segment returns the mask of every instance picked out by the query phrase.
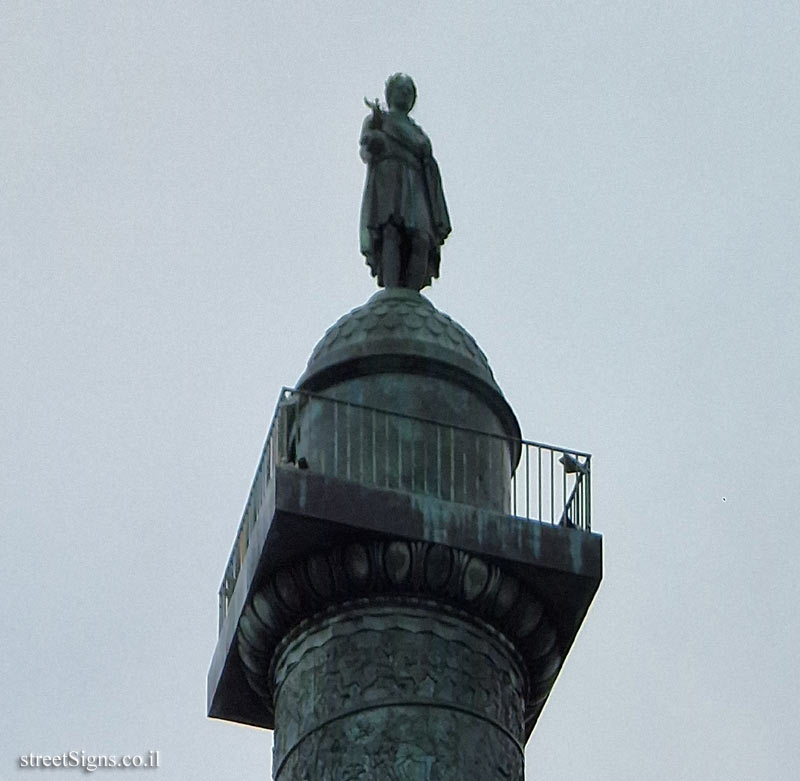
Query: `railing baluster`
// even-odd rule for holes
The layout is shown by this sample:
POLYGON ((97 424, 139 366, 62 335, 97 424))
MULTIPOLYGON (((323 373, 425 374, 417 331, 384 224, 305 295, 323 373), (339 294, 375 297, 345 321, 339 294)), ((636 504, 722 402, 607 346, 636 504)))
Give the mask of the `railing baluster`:
POLYGON ((376 430, 376 413, 374 408, 371 413, 372 429, 372 471, 373 475, 372 484, 377 486, 377 453, 376 430))
POLYGON ((410 439, 411 457, 411 492, 415 493, 415 481, 416 459, 416 439, 412 428, 410 439))
POLYGON ((428 493, 428 456, 427 447, 428 441, 427 432, 423 430, 423 435, 422 439, 423 447, 423 493, 427 495, 428 493))
MULTIPOLYGON (((300 413, 300 401, 301 397, 299 393, 293 395, 294 407, 294 413, 291 428, 295 429, 293 434, 289 431, 289 436, 295 436, 295 452, 292 454, 295 461, 297 458, 297 445, 300 440, 300 422, 301 418, 300 413)), ((309 429, 309 438, 311 437, 311 433, 309 429)))
POLYGON ((581 529, 585 531, 586 525, 586 483, 585 479, 586 475, 584 473, 581 477, 581 529))
POLYGON ((351 405, 347 402, 346 409, 346 415, 347 419, 346 428, 346 479, 351 480, 351 463, 352 459, 351 450, 351 431, 352 427, 351 414, 351 405))
POLYGON ((530 517, 530 479, 529 456, 529 446, 526 444, 523 449, 524 453, 526 486, 526 508, 525 517, 529 519, 530 517))
POLYGON ((586 520, 585 515, 585 487, 584 476, 582 473, 581 477, 580 496, 580 528, 585 530, 585 524, 586 520))
POLYGON ((541 446, 537 446, 538 475, 537 484, 537 493, 538 511, 537 518, 540 522, 542 519, 542 457, 541 446))
POLYGON ((480 497, 480 491, 479 476, 481 471, 480 466, 480 448, 481 436, 475 436, 475 450, 474 473, 474 498, 476 502, 480 497))
POLYGON ((396 429, 397 433, 398 456, 397 479, 397 485, 398 489, 402 489, 403 485, 402 484, 402 422, 398 420, 396 429))
POLYGON ((338 447, 339 443, 338 428, 338 414, 339 406, 335 402, 333 406, 334 418, 334 440, 333 445, 334 449, 333 456, 333 475, 338 477, 338 447))
POLYGON ((586 461, 587 470, 586 474, 587 486, 586 484, 587 500, 586 525, 586 531, 591 531, 591 477, 590 458, 587 456, 586 461))
POLYGON ((515 469, 512 475, 512 515, 517 516, 517 470, 515 469))
POLYGON ((488 479, 486 484, 489 490, 489 495, 493 497, 495 492, 494 487, 495 482, 494 465, 494 449, 495 441, 494 437, 488 437, 489 451, 489 465, 486 471, 487 477, 488 479))
POLYGON ((449 427, 450 451, 450 501, 455 501, 455 457, 454 436, 454 432, 452 426, 449 427))
POLYGON ((466 503, 468 499, 467 492, 467 474, 468 470, 467 457, 466 446, 462 451, 462 500, 466 503))
POLYGON ((441 461, 442 461, 441 444, 441 427, 437 426, 436 428, 437 438, 437 463, 436 467, 437 481, 437 497, 442 498, 441 461))

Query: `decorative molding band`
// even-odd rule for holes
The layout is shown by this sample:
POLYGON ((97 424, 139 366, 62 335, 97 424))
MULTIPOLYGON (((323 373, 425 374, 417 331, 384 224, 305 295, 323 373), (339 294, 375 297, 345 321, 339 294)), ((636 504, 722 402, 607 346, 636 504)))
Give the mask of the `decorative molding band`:
POLYGON ((275 698, 274 669, 279 644, 284 646, 311 622, 317 621, 355 600, 380 601, 391 598, 394 603, 403 598, 431 600, 439 605, 444 613, 451 609, 478 619, 498 631, 514 648, 521 658, 526 676, 524 691, 528 711, 532 711, 546 694, 563 661, 555 630, 545 614, 541 603, 519 579, 474 554, 435 543, 397 539, 358 541, 298 560, 277 571, 265 585, 256 592, 242 613, 237 634, 239 654, 249 683, 269 711, 273 712, 275 698))

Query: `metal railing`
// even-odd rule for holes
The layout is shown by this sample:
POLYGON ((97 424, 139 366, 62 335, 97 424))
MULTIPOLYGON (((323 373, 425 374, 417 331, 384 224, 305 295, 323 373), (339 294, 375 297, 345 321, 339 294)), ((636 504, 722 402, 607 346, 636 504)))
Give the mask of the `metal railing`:
POLYGON ((282 463, 364 485, 424 495, 546 523, 589 531, 591 527, 591 454, 499 435, 410 415, 399 414, 286 387, 282 390, 219 592, 219 620, 221 629, 253 529, 273 477, 275 465, 282 463))
POLYGON ((230 600, 233 594, 238 576, 247 551, 251 534, 266 496, 267 490, 274 477, 274 468, 280 457, 279 443, 282 431, 281 425, 285 420, 285 416, 281 414, 281 405, 286 392, 284 388, 276 408, 266 438, 256 472, 228 561, 218 594, 219 616, 218 629, 221 633, 230 600))

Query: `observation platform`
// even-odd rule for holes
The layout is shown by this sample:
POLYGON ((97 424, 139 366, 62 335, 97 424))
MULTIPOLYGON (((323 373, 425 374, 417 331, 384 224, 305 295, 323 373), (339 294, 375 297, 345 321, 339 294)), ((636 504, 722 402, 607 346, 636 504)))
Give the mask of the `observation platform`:
MULTIPOLYGON (((529 736, 602 578, 602 538, 591 530, 591 459, 590 454, 369 407, 302 390, 282 390, 219 591, 219 635, 207 680, 208 713, 211 717, 273 729, 273 715, 252 688, 237 642, 237 631, 252 595, 290 563, 364 540, 404 540, 474 554, 517 578, 542 606, 552 628, 551 647, 523 649, 523 655, 550 660, 525 720, 529 736), (510 479, 508 489, 498 493, 488 481, 510 479)), ((478 567, 465 588, 466 598, 479 602, 491 590, 478 567)), ((313 577, 309 576, 309 593, 314 593, 313 577)), ((294 599, 291 586, 285 600, 294 599)))

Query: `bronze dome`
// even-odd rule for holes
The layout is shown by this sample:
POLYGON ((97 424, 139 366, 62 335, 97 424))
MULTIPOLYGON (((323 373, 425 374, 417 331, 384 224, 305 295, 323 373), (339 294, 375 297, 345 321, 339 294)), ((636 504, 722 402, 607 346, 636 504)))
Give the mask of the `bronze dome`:
POLYGON ((486 357, 473 338, 464 328, 438 309, 417 291, 404 288, 387 288, 377 292, 365 303, 343 316, 327 330, 312 352, 305 371, 298 382, 298 388, 314 392, 322 392, 331 385, 360 376, 389 372, 435 376, 463 385, 485 399, 500 417, 509 436, 520 437, 518 423, 495 380, 486 357))

